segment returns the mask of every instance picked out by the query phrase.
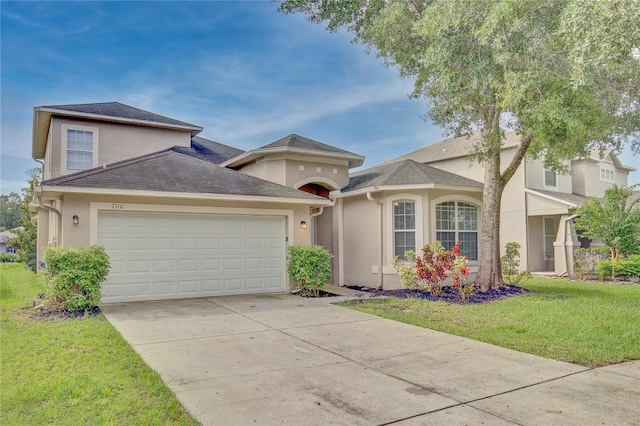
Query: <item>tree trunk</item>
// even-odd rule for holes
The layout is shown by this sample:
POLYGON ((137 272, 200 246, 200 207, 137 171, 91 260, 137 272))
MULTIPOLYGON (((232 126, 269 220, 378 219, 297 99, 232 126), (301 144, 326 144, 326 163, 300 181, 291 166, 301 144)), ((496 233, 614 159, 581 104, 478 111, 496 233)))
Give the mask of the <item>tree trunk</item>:
POLYGON ((500 260, 500 205, 504 184, 500 174, 500 156, 499 152, 495 155, 489 155, 485 161, 482 218, 479 260, 479 268, 476 279, 476 285, 484 292, 493 289, 497 289, 504 285, 501 269, 500 260))

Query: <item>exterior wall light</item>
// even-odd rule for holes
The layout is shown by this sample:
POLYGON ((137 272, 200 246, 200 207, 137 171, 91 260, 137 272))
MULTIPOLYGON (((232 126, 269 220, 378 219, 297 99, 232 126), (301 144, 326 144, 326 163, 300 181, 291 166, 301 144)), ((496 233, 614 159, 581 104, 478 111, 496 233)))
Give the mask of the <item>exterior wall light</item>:
POLYGON ((307 224, 304 220, 300 222, 301 229, 305 229, 307 228, 307 224))
POLYGON ((79 223, 79 219, 78 215, 73 215, 72 220, 74 225, 78 225, 79 223))

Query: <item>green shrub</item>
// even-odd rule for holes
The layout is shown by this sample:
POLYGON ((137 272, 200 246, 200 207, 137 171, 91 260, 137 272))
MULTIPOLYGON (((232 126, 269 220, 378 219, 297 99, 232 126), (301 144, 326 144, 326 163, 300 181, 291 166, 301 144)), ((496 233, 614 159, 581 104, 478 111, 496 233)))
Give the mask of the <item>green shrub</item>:
POLYGON ((0 257, 0 262, 5 263, 9 263, 18 262, 19 258, 17 254, 15 253, 3 253, 0 257))
POLYGON ((612 260, 611 259, 597 262, 597 272, 599 277, 604 278, 612 277, 619 278, 637 279, 640 278, 640 255, 631 255, 623 258, 612 260))
POLYGON ((603 261, 609 259, 611 255, 610 249, 605 246, 597 246, 588 248, 575 250, 574 255, 574 276, 580 279, 583 279, 589 277, 594 279, 597 275, 596 266, 599 261, 603 261))
POLYGON ((331 268, 331 255, 324 247, 316 245, 303 245, 301 246, 292 246, 288 247, 289 257, 288 274, 296 283, 299 289, 304 292, 313 294, 317 296, 319 292, 331 278, 332 273, 331 268))
POLYGON ((110 268, 109 258, 103 247, 99 246, 73 248, 69 247, 46 248, 44 254, 47 282, 47 298, 56 308, 65 309, 72 312, 88 310, 100 305, 102 294, 100 288, 101 283, 105 281, 110 268))
POLYGON ((419 279, 416 270, 416 260, 417 256, 414 251, 410 250, 405 252, 402 260, 396 255, 391 262, 396 272, 400 278, 401 286, 412 290, 418 288, 419 288, 419 279))
POLYGON ((505 255, 501 257, 501 264, 502 274, 504 282, 510 285, 517 285, 532 276, 530 270, 520 271, 520 255, 519 251, 522 246, 516 242, 507 242, 505 246, 505 255))

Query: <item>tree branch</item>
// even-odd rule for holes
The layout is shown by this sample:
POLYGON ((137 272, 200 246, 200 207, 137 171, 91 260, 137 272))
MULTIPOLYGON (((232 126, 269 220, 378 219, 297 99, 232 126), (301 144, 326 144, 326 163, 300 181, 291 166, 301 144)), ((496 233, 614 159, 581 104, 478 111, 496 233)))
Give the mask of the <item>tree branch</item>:
POLYGON ((527 151, 530 145, 533 140, 533 134, 530 130, 526 135, 521 138, 521 141, 515 154, 508 166, 505 170, 500 177, 501 183, 504 187, 512 177, 522 162, 527 151))

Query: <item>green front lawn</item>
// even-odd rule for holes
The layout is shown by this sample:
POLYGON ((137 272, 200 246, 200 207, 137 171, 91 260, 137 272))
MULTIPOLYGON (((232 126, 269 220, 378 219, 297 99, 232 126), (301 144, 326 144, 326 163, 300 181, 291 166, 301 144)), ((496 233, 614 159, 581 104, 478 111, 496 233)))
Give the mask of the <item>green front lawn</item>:
POLYGON ((533 292, 524 295, 490 303, 471 305, 457 305, 414 299, 376 299, 359 302, 348 302, 341 304, 350 308, 406 323, 420 326, 554 359, 592 367, 640 359, 640 284, 601 284, 535 277, 521 285, 533 292))
POLYGON ((31 299, 45 290, 44 280, 25 270, 23 264, 1 263, 0 267, 1 351, 0 417, 2 425, 75 424, 165 424, 195 425, 199 424, 186 411, 156 373, 150 369, 102 315, 77 319, 33 320, 28 315, 31 299))

